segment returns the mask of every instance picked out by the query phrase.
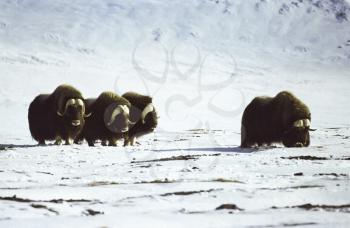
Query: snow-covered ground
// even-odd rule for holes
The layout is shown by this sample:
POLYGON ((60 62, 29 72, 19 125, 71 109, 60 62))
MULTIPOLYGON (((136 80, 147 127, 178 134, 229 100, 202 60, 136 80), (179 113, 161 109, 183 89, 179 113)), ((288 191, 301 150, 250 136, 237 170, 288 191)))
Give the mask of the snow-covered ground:
POLYGON ((0 1, 0 227, 70 227, 74 226, 95 227, 229 227, 236 226, 265 227, 296 226, 347 227, 350 222, 350 102, 350 7, 348 1, 336 0, 259 0, 190 0, 161 1, 155 0, 120 1, 116 0, 12 0, 0 1), (38 147, 30 135, 27 120, 27 108, 36 95, 53 91, 58 84, 69 83, 80 89, 86 97, 95 97, 103 91, 110 90, 121 93, 131 90, 152 95, 160 116, 159 127, 155 133, 140 139, 140 145, 133 147, 89 147, 85 145, 38 147), (318 130, 311 133, 311 147, 291 149, 277 146, 256 150, 240 149, 240 121, 243 110, 253 97, 261 95, 274 95, 282 90, 291 90, 310 107, 312 114, 312 127, 318 130))

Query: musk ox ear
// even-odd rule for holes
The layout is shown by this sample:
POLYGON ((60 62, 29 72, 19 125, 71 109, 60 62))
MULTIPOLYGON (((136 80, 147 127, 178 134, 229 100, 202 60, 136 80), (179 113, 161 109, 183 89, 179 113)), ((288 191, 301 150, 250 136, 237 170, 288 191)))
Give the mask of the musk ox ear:
POLYGON ((141 120, 144 125, 145 122, 145 117, 146 117, 148 113, 152 112, 154 109, 154 107, 152 103, 151 103, 147 105, 144 109, 141 114, 141 120))

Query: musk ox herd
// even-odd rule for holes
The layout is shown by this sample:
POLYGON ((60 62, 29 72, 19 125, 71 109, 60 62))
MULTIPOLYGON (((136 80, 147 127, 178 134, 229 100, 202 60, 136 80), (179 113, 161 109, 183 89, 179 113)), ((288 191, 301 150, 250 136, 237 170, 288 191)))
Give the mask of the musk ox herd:
POLYGON ((41 145, 45 145, 46 141, 55 141, 55 145, 60 145, 64 139, 66 145, 70 145, 74 143, 80 144, 85 139, 91 147, 98 141, 103 145, 116 146, 118 140, 124 139, 124 145, 134 145, 136 138, 154 131, 158 123, 158 116, 151 97, 131 92, 125 94, 120 96, 112 92, 104 92, 100 94, 98 98, 84 99, 81 93, 75 88, 69 85, 61 85, 56 88, 52 94, 40 94, 33 100, 29 107, 28 114, 29 126, 32 137, 41 145))
MULTIPOLYGON (((103 146, 116 146, 118 140, 124 140, 124 146, 135 145, 135 139, 154 131, 158 124, 158 116, 151 97, 133 92, 128 92, 120 96, 112 92, 103 92, 96 98, 85 99, 77 89, 69 85, 59 85, 52 94, 40 94, 30 103, 28 114, 29 126, 32 137, 41 145, 45 145, 46 141, 55 141, 55 144, 60 145, 63 139, 66 145, 79 144, 86 140, 89 146, 94 146, 96 142, 100 142, 103 146)), ((245 109, 243 113, 241 127, 241 147, 243 148, 267 145, 274 143, 281 143, 287 147, 306 147, 310 145, 311 115, 309 108, 300 100, 288 91, 282 91, 274 97, 263 96, 254 98, 245 109)))

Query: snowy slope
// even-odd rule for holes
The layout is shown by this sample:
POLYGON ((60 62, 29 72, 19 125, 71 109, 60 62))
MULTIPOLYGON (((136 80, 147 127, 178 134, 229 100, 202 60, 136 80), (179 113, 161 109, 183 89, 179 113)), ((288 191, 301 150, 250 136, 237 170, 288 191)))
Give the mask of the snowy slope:
POLYGON ((349 172, 350 105, 348 101, 350 84, 350 3, 343 0, 177 0, 171 1, 149 0, 124 1, 112 0, 13 0, 0 3, 0 227, 11 227, 81 225, 95 227, 135 227, 144 226, 161 227, 198 226, 207 227, 308 225, 319 226, 346 226, 349 222, 349 172), (158 132, 141 139, 141 145, 134 148, 90 148, 86 145, 37 147, 29 132, 27 120, 27 108, 37 94, 51 92, 60 83, 69 83, 80 89, 86 97, 96 97, 101 91, 110 90, 120 93, 133 90, 152 95, 160 117, 158 132), (253 97, 260 95, 274 95, 282 90, 290 90, 307 103, 312 112, 312 126, 318 130, 312 133, 311 148, 287 149, 279 146, 258 150, 240 150, 240 121, 243 110, 253 97), (241 210, 215 210, 219 205, 228 203, 237 205, 241 210))

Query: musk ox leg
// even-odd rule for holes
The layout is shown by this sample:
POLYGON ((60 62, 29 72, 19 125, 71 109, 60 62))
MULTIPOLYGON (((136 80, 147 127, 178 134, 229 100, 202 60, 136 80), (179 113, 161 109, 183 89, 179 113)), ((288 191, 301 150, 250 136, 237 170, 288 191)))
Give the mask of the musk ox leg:
POLYGON ((247 148, 251 147, 253 143, 250 142, 249 135, 246 129, 242 123, 241 128, 241 147, 243 148, 247 148))
POLYGON ((74 144, 81 145, 83 144, 83 140, 81 139, 76 139, 75 141, 74 139, 74 144))
POLYGON ((94 140, 88 139, 85 140, 87 141, 89 146, 93 147, 94 145, 94 140))
POLYGON ((103 146, 107 146, 108 145, 108 141, 106 140, 102 140, 101 145, 103 146))
POLYGON ((307 133, 306 140, 304 144, 305 147, 308 147, 310 144, 310 135, 308 131, 307 133))
POLYGON ((124 147, 128 146, 129 144, 130 146, 130 140, 129 142, 128 138, 124 138, 124 147))
POLYGON ((55 143, 53 144, 57 145, 61 145, 62 144, 62 140, 60 136, 57 136, 55 140, 55 143))
POLYGON ((124 138, 124 146, 130 146, 128 145, 133 146, 134 146, 136 141, 136 137, 130 137, 132 138, 126 137, 128 138, 124 138))
POLYGON ((134 146, 136 141, 136 137, 132 137, 130 140, 130 145, 133 146, 134 146))
POLYGON ((79 145, 83 144, 84 138, 82 135, 79 135, 79 136, 75 138, 74 143, 79 145))
POLYGON ((44 139, 40 139, 39 141, 38 139, 38 145, 43 146, 47 145, 46 144, 44 139))
POLYGON ((109 142, 108 146, 111 146, 116 147, 117 145, 117 140, 115 139, 110 139, 109 142))
POLYGON ((245 141, 243 142, 242 142, 240 147, 243 148, 248 148, 252 147, 253 144, 251 143, 249 143, 245 141))
POLYGON ((72 145, 74 142, 75 141, 71 138, 69 138, 65 140, 65 145, 72 145))

